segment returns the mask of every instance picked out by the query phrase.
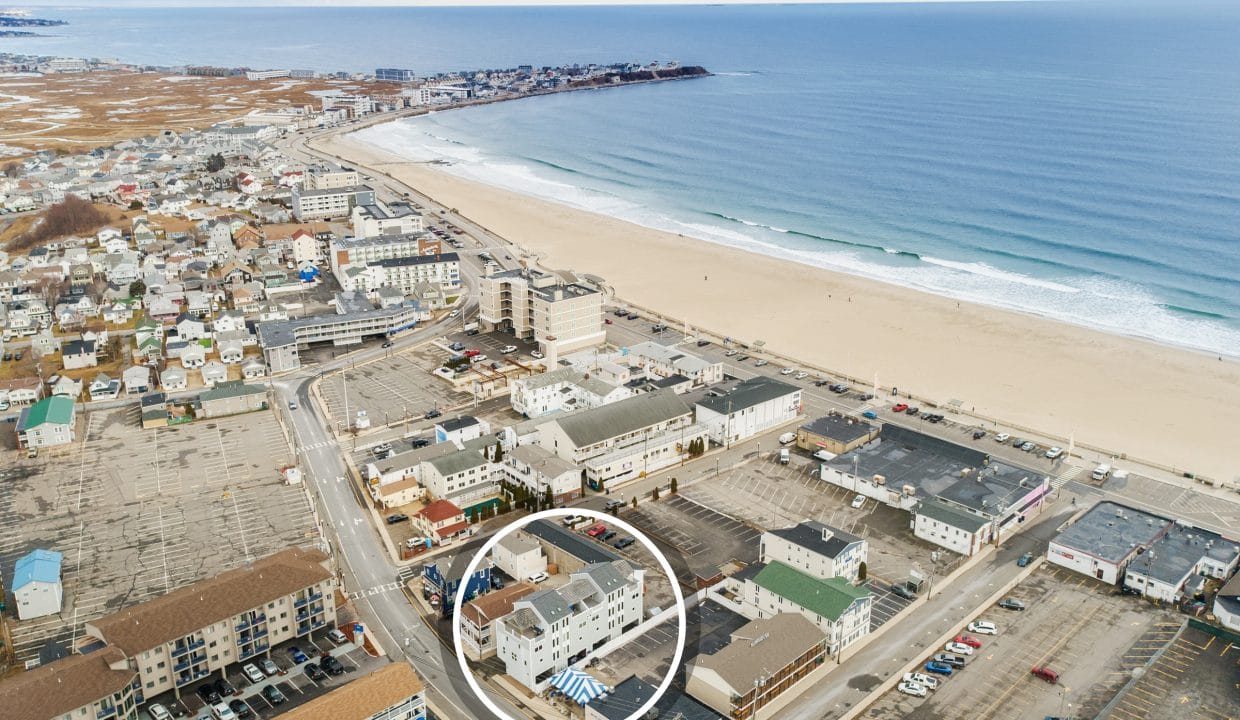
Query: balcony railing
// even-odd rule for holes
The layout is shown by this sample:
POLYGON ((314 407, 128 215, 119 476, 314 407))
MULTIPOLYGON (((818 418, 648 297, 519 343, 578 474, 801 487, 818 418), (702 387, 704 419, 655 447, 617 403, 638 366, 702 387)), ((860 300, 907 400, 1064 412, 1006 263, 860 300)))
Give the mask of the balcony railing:
POLYGON ((183 655, 193 649, 201 647, 205 644, 205 640, 201 639, 189 643, 177 646, 172 650, 171 655, 173 658, 183 655))
POLYGON ((111 706, 100 710, 97 714, 97 718, 101 720, 108 717, 113 716, 117 713, 115 706, 111 706))

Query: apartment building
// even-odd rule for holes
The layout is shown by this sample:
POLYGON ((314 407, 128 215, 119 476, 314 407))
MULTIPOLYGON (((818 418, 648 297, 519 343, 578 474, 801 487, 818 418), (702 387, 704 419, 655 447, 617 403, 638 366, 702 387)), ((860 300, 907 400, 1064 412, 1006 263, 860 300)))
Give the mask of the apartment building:
POLYGON ((488 264, 486 275, 479 280, 480 294, 479 318, 487 330, 497 329, 510 330, 519 338, 535 340, 550 359, 565 353, 602 344, 606 340, 602 314, 603 295, 592 289, 566 280, 555 274, 529 268, 501 271, 488 264))
MULTIPOLYGON (((356 274, 346 270, 341 282, 342 289, 372 293, 384 288, 393 288, 405 295, 412 295, 419 284, 428 283, 446 293, 459 290, 461 285, 459 256, 455 253, 445 253, 437 255, 419 255, 393 258, 370 262, 356 274)), ((350 270, 359 268, 351 265, 350 270)))
POLYGON ((342 274, 346 267, 364 267, 370 263, 388 259, 416 256, 439 254, 441 246, 437 239, 422 233, 408 233, 337 239, 330 240, 329 248, 329 258, 332 271, 339 281, 343 281, 342 274))
POLYGON ((624 561, 588 565, 572 575, 565 585, 536 592, 514 602, 513 612, 501 618, 495 626, 497 654, 509 676, 531 690, 542 691, 551 677, 604 644, 636 626, 641 621, 643 608, 643 572, 624 561))
POLYGON ((262 655, 279 642, 309 635, 312 631, 335 624, 335 576, 324 553, 313 549, 290 549, 261 559, 248 566, 229 571, 85 624, 85 633, 119 649, 138 672, 144 697, 175 689, 177 695, 188 686, 232 664, 262 655))
POLYGON ((351 217, 354 236, 359 238, 418 233, 423 231, 423 216, 408 203, 398 202, 387 204, 377 200, 374 204, 353 207, 351 217))
POLYGON ((497 620, 511 613, 515 602, 537 591, 536 586, 525 582, 518 582, 482 596, 464 605, 461 612, 461 624, 462 646, 467 656, 475 662, 496 655, 496 643, 494 625, 497 620))
POLYGON ((766 719, 807 687, 796 688, 799 682, 824 665, 830 656, 822 632, 799 614, 786 612, 749 622, 735 631, 727 645, 713 653, 700 655, 690 663, 687 674, 686 689, 689 694, 725 717, 737 720, 766 719))
POLYGON ((562 367, 541 374, 513 381, 510 392, 510 404, 513 409, 529 418, 534 418, 557 412, 599 407, 633 396, 633 390, 625 386, 612 384, 591 373, 571 367, 562 367))
POLYGON ((346 188, 360 185, 360 177, 358 172, 354 169, 337 165, 324 165, 308 169, 305 174, 304 187, 308 190, 321 190, 346 188))
POLYGON ((561 505, 581 496, 581 473, 578 467, 564 460, 539 445, 522 445, 514 448, 505 456, 502 464, 503 478, 516 485, 520 485, 540 497, 550 492, 554 505, 561 505))
POLYGON ((819 579, 842 577, 851 582, 857 582, 859 566, 868 560, 868 543, 860 537, 817 521, 805 521, 793 527, 768 530, 760 536, 759 563, 780 562, 819 579))
POLYGON ((257 330, 259 342, 263 349, 265 363, 272 374, 296 369, 301 366, 298 351, 299 346, 320 342, 331 342, 337 345, 359 344, 363 337, 389 335, 414 327, 423 314, 419 307, 403 304, 379 309, 312 316, 287 320, 276 320, 258 323, 257 330))
POLYGON ((473 501, 495 495, 498 490, 498 474, 495 467, 480 450, 472 447, 429 458, 421 463, 418 476, 422 484, 434 498, 449 500, 462 507, 468 507, 473 501))
POLYGON ((869 633, 872 595, 867 588, 854 586, 844 577, 818 578, 780 562, 752 565, 729 580, 747 615, 768 618, 781 613, 796 612, 801 614, 825 635, 829 654, 835 655, 854 642, 869 633))
POLYGON ((645 370, 648 375, 655 378, 666 378, 678 375, 688 379, 695 385, 708 385, 722 381, 724 377, 723 362, 711 362, 674 347, 661 345, 650 341, 646 341, 630 346, 628 356, 629 363, 645 370))
POLYGON ((408 663, 398 660, 364 676, 352 680, 279 716, 283 720, 416 720, 426 717, 426 693, 422 681, 408 663))
POLYGON ((123 652, 112 646, 105 646, 86 654, 75 654, 0 680, 0 714, 7 720, 138 720, 138 708, 145 701, 138 675, 123 652))
POLYGON ((412 82, 417 79, 414 71, 409 69, 391 68, 379 68, 375 70, 375 78, 377 81, 392 82, 412 82))
POLYGON ((312 189, 294 188, 292 198, 294 215, 300 221, 344 217, 349 216, 353 208, 359 205, 374 204, 375 194, 372 188, 364 184, 346 187, 322 189, 312 189))
POLYGON ((697 403, 696 412, 698 421, 709 427, 711 440, 719 444, 726 445, 742 441, 795 419, 801 413, 801 389, 767 376, 759 375, 743 381, 730 391, 720 396, 708 397, 697 403))
POLYGON ((539 426, 537 442, 541 447, 573 465, 582 467, 587 482, 596 490, 668 467, 687 458, 689 445, 693 440, 706 438, 709 429, 693 422, 693 410, 671 391, 659 391, 634 396, 614 403, 557 417, 539 426))

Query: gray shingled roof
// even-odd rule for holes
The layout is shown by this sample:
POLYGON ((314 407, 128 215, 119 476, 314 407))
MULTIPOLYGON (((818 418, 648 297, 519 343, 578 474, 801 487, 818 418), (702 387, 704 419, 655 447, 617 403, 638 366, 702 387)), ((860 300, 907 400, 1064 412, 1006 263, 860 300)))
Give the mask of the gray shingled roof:
POLYGON ((589 446, 611 438, 628 434, 691 413, 689 406, 675 394, 661 391, 632 397, 607 405, 570 414, 555 421, 577 447, 589 446))
POLYGON ((737 630, 728 645, 712 655, 700 655, 694 663, 699 667, 715 671, 734 691, 747 692, 760 678, 773 676, 810 649, 825 639, 825 634, 799 613, 778 613, 770 618, 751 621, 737 630))
POLYGON ((427 460, 441 474, 445 476, 453 475, 477 467, 485 465, 488 461, 479 453, 472 450, 462 450, 457 452, 431 458, 427 460))
POLYGON ((915 514, 922 515, 959 529, 974 533, 990 522, 987 518, 976 515, 948 504, 937 498, 930 498, 920 503, 915 510, 915 514))
POLYGON ((850 545, 863 540, 859 537, 817 521, 806 521, 792 527, 769 530, 769 533, 817 554, 834 559, 850 545), (823 540, 824 531, 829 531, 831 535, 830 539, 823 540))

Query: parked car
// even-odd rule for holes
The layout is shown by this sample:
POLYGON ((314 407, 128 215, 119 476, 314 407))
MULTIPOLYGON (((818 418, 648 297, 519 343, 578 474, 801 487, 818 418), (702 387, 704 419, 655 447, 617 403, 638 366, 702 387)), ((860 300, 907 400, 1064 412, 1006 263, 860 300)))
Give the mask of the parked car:
POLYGON ((513 345, 507 345, 501 348, 501 354, 509 354, 516 353, 518 350, 517 346, 513 345))
POLYGON ((954 653, 966 656, 973 654, 973 648, 967 644, 950 641, 945 643, 944 650, 948 652, 954 653))
POLYGON ((739 350, 735 349, 729 349, 725 354, 726 357, 731 357, 736 356, 739 352, 739 350))
POLYGON ((818 379, 814 381, 814 387, 820 387, 825 386, 830 384, 830 381, 826 379, 818 379))
POLYGON ((348 642, 348 639, 346 635, 338 629, 334 628, 327 633, 327 638, 332 642, 338 645, 348 642))
POLYGON ((911 600, 916 598, 916 593, 909 588, 905 583, 894 583, 889 587, 892 593, 906 599, 911 600))
POLYGON ((927 691, 925 687, 917 683, 907 682, 901 682, 897 687, 898 691, 904 694, 917 697, 926 697, 927 691))
POLYGON ((945 652, 936 654, 933 658, 933 662, 943 663, 951 666, 954 668, 960 668, 965 666, 967 661, 963 656, 945 652))
POLYGON ((290 400, 288 403, 288 408, 290 411, 294 411, 298 409, 298 404, 296 400, 290 400))
POLYGON ((612 312, 616 317, 624 317, 628 314, 628 310, 623 308, 618 308, 612 312))
POLYGON ((299 664, 309 661, 309 656, 304 653, 299 647, 293 646, 288 649, 288 653, 295 664, 299 664))
POLYGON ((902 413, 908 410, 908 405, 904 403, 896 403, 892 408, 892 412, 897 413, 902 413))
POLYGON ((1031 441, 1027 441, 1021 445, 1020 449, 1027 452, 1032 452, 1037 449, 1037 445, 1031 441))
POLYGON ((857 509, 862 508, 865 502, 865 495, 857 494, 850 503, 852 508, 857 509))
POLYGON ((604 506, 604 510, 609 512, 615 510, 624 506, 624 502, 620 500, 613 499, 606 502, 604 506))
POLYGON ((794 369, 789 367, 785 367, 780 370, 780 375, 792 375, 795 371, 794 369))
POLYGON ((630 546, 635 542, 632 538, 624 537, 614 542, 612 545, 618 549, 622 549, 626 548, 630 546))
POLYGON ((234 699, 229 702, 229 707, 239 720, 244 720, 253 716, 254 714, 252 710, 246 702, 240 699, 234 699))
POLYGON ((381 348, 389 348, 393 346, 394 344, 393 342, 389 340, 390 341, 385 341, 381 344, 381 348))
POLYGON ((1063 450, 1057 446, 1053 446, 1047 450, 1044 454, 1045 457, 1052 460, 1057 459, 1063 454, 1063 450))
POLYGON ((267 658, 258 659, 258 665, 265 675, 272 676, 282 673, 280 667, 273 661, 267 658))
POLYGON ((973 431, 973 439, 976 440, 981 439, 985 437, 987 433, 987 431, 980 429, 973 431))
POLYGON ((411 447, 415 449, 429 446, 431 444, 431 440, 428 438, 421 437, 419 438, 414 438, 411 442, 411 447))
POLYGON ((254 684, 262 683, 266 678, 263 672, 254 664, 247 663, 242 667, 242 671, 247 680, 254 684))
POLYGON ((218 702, 211 705, 211 716, 217 720, 237 720, 237 716, 231 709, 229 705, 223 702, 218 702))
POLYGON ((535 359, 541 359, 545 356, 538 350, 532 350, 530 353, 531 357, 535 359))
POLYGON ((970 623, 966 628, 971 632, 988 635, 997 635, 998 631, 997 626, 991 622, 982 620, 978 620, 970 623))
POLYGON ((597 538, 607 531, 607 526, 601 523, 592 526, 585 532, 588 536, 597 538))
POLYGON ((998 606, 1004 609, 1016 611, 1023 611, 1026 609, 1026 605, 1020 600, 1013 598, 1004 598, 998 602, 998 606))
POLYGON ((755 366, 760 367, 764 366, 770 363, 769 362, 769 361, 765 359, 760 359, 755 362, 755 366))
POLYGON ((195 692, 206 705, 212 705, 220 701, 221 698, 213 683, 208 682, 197 687, 195 692))
POLYGON ((975 649, 978 649, 982 647, 982 642, 976 637, 964 634, 959 634, 954 638, 954 642, 963 644, 975 649))
POLYGON ((1007 442, 1010 438, 1010 434, 1006 433, 998 433, 994 438, 995 442, 1003 443, 1007 442))
POLYGON ((279 689, 274 685, 267 685, 262 690, 262 695, 271 705, 279 705, 284 703, 287 699, 279 689))
POLYGON ((660 324, 656 324, 652 325, 652 332, 656 333, 660 333, 666 331, 669 327, 665 324, 660 324))
POLYGON ((322 670, 328 674, 333 676, 337 676, 343 673, 345 669, 338 659, 324 652, 319 661, 319 664, 322 670))
POLYGON ((794 379, 798 380, 802 380, 808 376, 808 373, 804 371, 800 371, 795 374, 794 379))
POLYGON ((323 680, 327 677, 325 672, 320 667, 317 663, 311 662, 305 664, 304 669, 305 674, 311 679, 317 681, 323 680))
POLYGON ((452 318, 458 317, 460 313, 459 309, 454 309, 449 313, 449 317, 452 318))
POLYGON ((147 707, 147 711, 151 718, 151 720, 172 720, 173 716, 167 708, 161 704, 157 703, 153 703, 147 707))
POLYGON ((538 584, 543 582, 547 580, 549 576, 545 571, 541 571, 531 575, 527 578, 528 582, 534 584, 538 584))
POLYGON ((432 419, 440 417, 443 413, 437 409, 431 409, 424 414, 424 419, 432 419))
POLYGON ((953 674, 954 670, 952 666, 948 664, 934 661, 931 661, 926 663, 924 667, 928 672, 946 676, 949 676, 953 674))
POLYGON ((386 520, 387 524, 392 525, 398 524, 402 522, 406 521, 410 518, 406 515, 401 513, 398 513, 387 516, 386 520))
POLYGON ((635 313, 630 313, 625 317, 629 320, 635 320, 639 319, 639 315, 635 313))
POLYGON ((1032 668, 1031 672, 1034 676, 1053 684, 1058 682, 1059 677, 1059 673, 1046 666, 1039 666, 1032 668))
POLYGON ((465 349, 465 345, 458 341, 450 344, 449 349, 455 352, 460 352, 465 349))
POLYGON ((705 347, 711 344, 711 341, 707 340, 698 340, 696 344, 697 344, 697 347, 705 347))
POLYGON ((617 532, 613 530, 609 530, 600 537, 600 541, 606 542, 610 541, 617 536, 617 532))
POLYGON ((906 414, 910 416, 916 416, 920 412, 918 407, 908 407, 905 411, 906 414))
POLYGON ((1026 552, 1019 557, 1017 563, 1019 567, 1024 567, 1030 564, 1034 558, 1034 555, 1030 552, 1026 552))
POLYGON ((878 415, 874 410, 867 410, 862 413, 862 417, 869 419, 877 419, 878 415))
POLYGON ((750 356, 747 354, 741 354, 736 358, 738 362, 744 362, 750 359, 750 356))
POLYGON ((930 690, 935 690, 939 687, 939 683, 938 679, 922 673, 914 672, 904 673, 903 680, 906 682, 913 682, 924 686, 930 690))
POLYGON ((226 697, 238 694, 236 689, 226 678, 222 677, 215 680, 215 688, 218 694, 222 697, 226 697))
POLYGON ((1011 441, 1012 446, 1018 448, 1022 447, 1027 441, 1023 438, 1017 437, 1011 441))

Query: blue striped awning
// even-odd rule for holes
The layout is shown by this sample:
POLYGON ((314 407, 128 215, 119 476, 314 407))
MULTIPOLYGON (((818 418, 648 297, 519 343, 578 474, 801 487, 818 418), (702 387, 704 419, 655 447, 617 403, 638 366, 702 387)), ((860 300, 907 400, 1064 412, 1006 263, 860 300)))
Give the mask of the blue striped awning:
POLYGON ((583 671, 568 668, 551 678, 550 684, 580 705, 586 704, 606 691, 605 685, 583 671))

